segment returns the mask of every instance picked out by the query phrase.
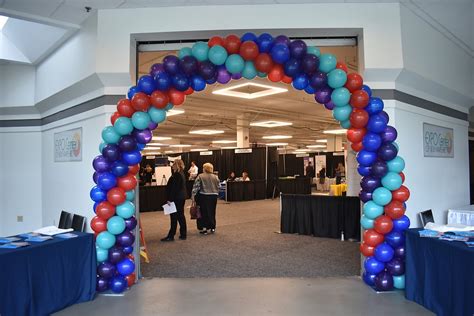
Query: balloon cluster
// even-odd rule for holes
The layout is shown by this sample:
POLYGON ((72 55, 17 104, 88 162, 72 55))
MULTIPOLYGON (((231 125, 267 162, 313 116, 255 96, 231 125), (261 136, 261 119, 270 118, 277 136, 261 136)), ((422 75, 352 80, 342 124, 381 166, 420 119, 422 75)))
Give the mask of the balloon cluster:
POLYGON ((361 251, 367 258, 365 264, 364 281, 380 290, 404 287, 404 231, 409 225, 409 219, 404 214, 409 192, 402 184, 404 180, 404 160, 398 156, 397 133, 393 127, 387 125, 389 120, 381 99, 372 96, 371 90, 357 73, 349 73, 345 64, 338 62, 333 54, 321 54, 317 47, 309 46, 302 40, 291 40, 283 35, 274 37, 267 33, 260 34, 246 33, 241 37, 232 34, 225 37, 214 36, 207 42, 197 42, 191 47, 182 48, 177 56, 167 55, 163 61, 152 66, 148 75, 142 76, 128 92, 128 98, 118 101, 116 112, 111 117, 111 124, 102 131, 103 142, 100 146, 101 154, 94 159, 94 181, 97 185, 90 191, 97 216, 90 223, 97 236, 98 279, 97 290, 103 291, 109 288, 115 292, 121 292, 134 281, 134 265, 130 256, 134 239, 132 231, 136 225, 133 200, 136 183, 135 177, 141 157, 140 151, 152 138, 152 130, 165 120, 167 111, 184 103, 187 95, 204 90, 206 85, 223 84, 242 78, 253 79, 257 76, 275 82, 283 82, 314 96, 316 101, 332 111, 333 116, 347 132, 352 149, 358 152, 359 172, 362 176, 360 198, 365 204, 361 224, 365 230, 361 251))

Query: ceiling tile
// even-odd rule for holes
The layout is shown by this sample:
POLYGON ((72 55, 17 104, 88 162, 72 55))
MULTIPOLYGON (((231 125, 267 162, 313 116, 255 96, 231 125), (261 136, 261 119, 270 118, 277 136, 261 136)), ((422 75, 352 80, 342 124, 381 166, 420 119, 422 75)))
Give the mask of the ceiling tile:
POLYGON ((126 0, 65 0, 64 5, 83 9, 84 7, 88 6, 94 9, 113 9, 118 7, 122 4, 126 2, 126 0))
POLYGON ((85 21, 84 20, 88 18, 91 13, 87 13, 85 9, 81 7, 81 8, 64 4, 59 7, 54 13, 51 17, 51 18, 70 23, 76 24, 80 24, 85 21))
POLYGON ((18 11, 41 16, 45 17, 49 17, 58 7, 62 2, 62 0, 5 0, 3 7, 7 9, 18 11))

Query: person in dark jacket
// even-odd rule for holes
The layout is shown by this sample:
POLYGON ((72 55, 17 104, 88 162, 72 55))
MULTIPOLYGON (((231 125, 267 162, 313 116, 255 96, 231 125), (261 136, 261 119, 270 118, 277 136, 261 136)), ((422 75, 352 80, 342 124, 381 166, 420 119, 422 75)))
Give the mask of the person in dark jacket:
POLYGON ((172 168, 173 172, 172 175, 168 181, 166 188, 166 191, 168 203, 174 202, 176 206, 177 212, 170 214, 170 220, 171 226, 168 235, 164 238, 160 240, 164 242, 170 241, 174 241, 174 237, 176 233, 177 225, 179 221, 180 229, 180 234, 179 239, 186 240, 187 232, 186 221, 184 213, 184 207, 186 196, 186 179, 184 173, 184 162, 180 159, 176 159, 173 164, 172 168))

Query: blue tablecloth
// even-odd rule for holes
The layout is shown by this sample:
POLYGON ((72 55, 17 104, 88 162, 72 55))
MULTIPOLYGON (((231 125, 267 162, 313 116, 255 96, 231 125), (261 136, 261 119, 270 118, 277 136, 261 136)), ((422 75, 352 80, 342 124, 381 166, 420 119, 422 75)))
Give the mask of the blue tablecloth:
POLYGON ((409 229, 406 234, 406 286, 405 295, 407 299, 417 302, 440 316, 474 316, 474 248, 468 248, 463 242, 451 241, 446 241, 430 238, 421 238, 418 233, 419 229, 409 229))
POLYGON ((55 238, 41 243, 33 243, 29 246, 15 249, 0 249, 0 316, 48 315, 74 304, 94 299, 96 286, 96 263, 95 246, 93 234, 77 233, 78 237, 70 239, 55 238))

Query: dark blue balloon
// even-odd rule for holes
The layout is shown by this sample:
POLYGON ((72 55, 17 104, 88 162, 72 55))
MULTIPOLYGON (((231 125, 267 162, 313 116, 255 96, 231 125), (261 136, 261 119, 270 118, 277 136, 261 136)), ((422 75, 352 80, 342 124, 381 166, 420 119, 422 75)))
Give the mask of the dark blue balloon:
POLYGON ((175 88, 179 91, 186 91, 189 87, 189 81, 185 74, 178 73, 172 76, 172 83, 175 88))
POLYGON ((371 170, 371 175, 377 178, 381 178, 386 175, 388 171, 388 167, 386 163, 383 161, 377 161, 372 165, 371 170))
POLYGON ((108 285, 109 283, 107 279, 102 277, 98 277, 97 280, 96 287, 96 291, 99 292, 103 292, 107 290, 108 289, 108 285))
POLYGON ((141 143, 137 143, 137 150, 141 151, 142 150, 146 147, 146 144, 141 143))
POLYGON ((97 274, 102 277, 106 279, 110 279, 111 278, 115 275, 116 271, 116 269, 115 265, 114 265, 109 262, 105 261, 105 262, 100 263, 97 268, 97 274))
POLYGON ((377 134, 370 132, 363 137, 362 144, 365 150, 374 152, 378 150, 382 143, 382 141, 381 137, 377 134))
POLYGON ((369 120, 366 127, 368 131, 375 133, 382 133, 385 129, 387 126, 388 121, 387 120, 384 116, 379 113, 380 114, 376 114, 370 115, 369 120))
POLYGON ((373 257, 367 257, 364 262, 364 267, 366 272, 370 274, 377 274, 381 272, 385 269, 385 265, 384 263, 379 261, 373 257))
POLYGON ((275 45, 280 44, 282 44, 289 47, 289 46, 291 42, 290 40, 287 36, 283 35, 279 35, 274 39, 274 43, 275 45))
POLYGON ((316 72, 319 67, 319 58, 313 54, 307 54, 301 59, 301 63, 300 63, 302 71, 309 75, 311 75, 316 72))
POLYGON ((162 63, 155 63, 150 67, 150 71, 149 74, 154 78, 158 73, 165 72, 164 68, 162 63))
POLYGON ((375 162, 377 158, 377 154, 374 152, 369 151, 365 150, 361 150, 357 155, 357 160, 360 165, 365 166, 370 166, 375 162))
POLYGON ((133 248, 132 246, 128 246, 123 248, 123 252, 128 255, 129 254, 133 253, 133 248))
POLYGON ((357 171, 358 169, 358 173, 362 176, 369 176, 371 173, 371 167, 369 166, 358 166, 357 171))
POLYGON ((152 76, 148 75, 144 75, 138 80, 138 84, 137 84, 140 90, 148 95, 150 95, 155 89, 155 84, 153 79, 152 76))
POLYGON ((171 80, 169 75, 165 72, 159 72, 154 78, 156 89, 162 91, 166 91, 170 88, 171 84, 171 80))
POLYGON ((126 229, 131 231, 132 230, 137 226, 137 221, 135 217, 133 216, 129 218, 124 220, 126 225, 126 229))
POLYGON ((393 278, 391 274, 385 271, 384 271, 380 273, 374 278, 375 289, 378 291, 389 291, 393 289, 393 278))
POLYGON ((98 184, 97 183, 97 180, 100 173, 99 174, 96 170, 93 175, 93 179, 94 183, 98 184))
POLYGON ((362 276, 363 280, 366 284, 370 286, 374 286, 374 280, 376 276, 376 274, 371 274, 366 271, 365 271, 362 276))
POLYGON ((306 43, 304 41, 300 40, 295 40, 291 42, 289 46, 290 50, 290 53, 292 57, 299 59, 306 55, 307 47, 306 43))
POLYGON ((388 244, 394 248, 404 245, 405 241, 405 237, 403 233, 400 231, 391 231, 391 232, 385 235, 385 240, 388 244))
POLYGON ((254 33, 250 32, 245 33, 241 38, 241 41, 242 43, 246 41, 250 41, 257 42, 257 37, 254 33))
POLYGON ((329 87, 324 87, 319 89, 315 89, 315 99, 318 103, 323 104, 329 103, 331 100, 331 95, 333 90, 329 87))
POLYGON ((90 198, 95 202, 99 202, 104 201, 107 199, 107 195, 106 192, 97 186, 95 186, 91 189, 90 194, 90 198))
POLYGON ((393 259, 394 255, 394 250, 388 243, 384 242, 375 247, 374 254, 375 259, 376 259, 381 262, 387 262, 393 259))
POLYGON ((320 89, 327 86, 327 74, 322 72, 317 71, 316 73, 315 73, 311 76, 309 84, 316 90, 320 89))
POLYGON ((302 90, 306 88, 308 85, 308 79, 306 75, 302 73, 294 77, 292 84, 294 88, 298 90, 302 90))
POLYGON ((135 237, 130 231, 126 230, 124 232, 116 236, 116 243, 121 246, 125 248, 126 247, 132 246, 135 240, 135 237))
POLYGON ((179 61, 179 65, 180 69, 185 75, 190 76, 194 75, 197 72, 198 68, 198 60, 193 56, 185 56, 184 58, 179 61))
POLYGON ((396 257, 386 263, 386 269, 391 275, 398 276, 405 274, 405 265, 402 259, 400 258, 396 258, 396 257))
POLYGON ((395 145, 394 145, 391 143, 387 143, 382 145, 381 145, 377 153, 379 158, 385 161, 389 161, 393 159, 397 156, 398 152, 398 150, 395 145))
POLYGON ((97 182, 98 187, 105 191, 107 191, 116 186, 117 185, 117 181, 116 176, 109 172, 103 172, 105 173, 101 173, 98 178, 98 184, 97 182))
POLYGON ((366 85, 363 85, 362 87, 362 91, 363 89, 369 96, 370 98, 372 95, 372 91, 370 87, 366 85))
POLYGON ((171 75, 173 75, 179 72, 179 59, 177 56, 171 55, 167 55, 163 60, 163 64, 165 71, 171 75))
POLYGON ((112 246, 108 251, 108 258, 107 260, 113 264, 116 264, 121 261, 125 258, 125 255, 122 248, 118 246, 112 246))
POLYGON ((111 169, 112 173, 117 177, 120 177, 126 175, 128 172, 128 165, 121 161, 116 161, 112 164, 111 169))
POLYGON ((133 87, 129 88, 127 95, 128 99, 132 99, 132 98, 136 93, 141 92, 139 88, 136 86, 131 86, 133 87))
POLYGON ((400 246, 396 248, 395 249, 395 257, 403 259, 405 258, 405 245, 401 245, 403 246, 400 246))
POLYGON ((376 97, 374 98, 371 97, 368 104, 364 109, 371 115, 379 113, 383 110, 384 106, 382 99, 376 97))
POLYGON ((114 144, 108 144, 103 148, 102 153, 103 157, 105 157, 108 161, 113 162, 119 159, 120 159, 120 150, 118 145, 114 144))
POLYGON ((377 178, 370 176, 364 176, 360 181, 360 185, 362 190, 366 192, 370 192, 371 193, 376 189, 381 186, 381 182, 379 178, 377 178))
POLYGON ((190 83, 191 86, 194 91, 200 91, 204 90, 206 86, 206 82, 201 76, 197 75, 193 75, 191 78, 190 83))
POLYGON ((128 284, 126 279, 123 276, 119 275, 114 276, 109 282, 109 287, 112 292, 117 293, 121 293, 126 289, 128 284))
POLYGON ((96 209, 98 205, 100 202, 95 202, 93 206, 93 210, 95 214, 96 213, 96 209))
POLYGON ((377 113, 384 118, 386 121, 388 125, 389 119, 389 115, 384 111, 379 112, 381 113, 377 113))
POLYGON ((297 75, 301 72, 300 69, 300 61, 295 58, 290 58, 284 65, 284 71, 287 76, 292 77, 296 76, 297 75))
POLYGON ((134 165, 137 164, 141 162, 141 156, 140 151, 135 149, 135 150, 127 152, 122 153, 122 161, 123 161, 130 166, 130 165, 134 165))
POLYGON ((217 76, 215 76, 211 78, 206 80, 206 84, 211 85, 217 82, 217 76))
POLYGON ((216 66, 209 61, 204 61, 199 64, 199 67, 198 71, 204 80, 210 80, 215 77, 217 80, 217 71, 216 66))
POLYGON ((313 88, 308 84, 304 90, 307 94, 314 94, 315 92, 313 88))
POLYGON ((274 62, 275 62, 279 64, 283 64, 289 60, 290 58, 290 51, 288 46, 284 44, 279 43, 274 45, 271 50, 271 56, 274 62))
POLYGON ((380 135, 384 143, 391 142, 395 141, 397 137, 398 134, 396 129, 392 126, 387 126, 383 132, 380 135))
POLYGON ((273 45, 273 36, 267 33, 262 33, 257 39, 257 43, 259 48, 259 52, 262 53, 269 53, 273 45))
POLYGON ((110 167, 110 163, 106 158, 101 155, 98 155, 100 156, 96 156, 93 160, 93 163, 92 163, 94 170, 95 170, 100 173, 108 171, 110 167))
POLYGON ((134 137, 130 135, 124 135, 126 136, 122 136, 119 142, 119 147, 122 152, 124 152, 131 151, 135 149, 137 145, 137 141, 136 141, 135 137, 134 137))
POLYGON ((359 193, 359 197, 362 202, 365 203, 371 200, 372 198, 372 194, 371 192, 367 192, 362 190, 359 193))
POLYGON ((410 222, 409 218, 405 215, 404 214, 401 218, 393 220, 393 227, 392 231, 395 231, 402 232, 409 228, 410 224, 410 222))

